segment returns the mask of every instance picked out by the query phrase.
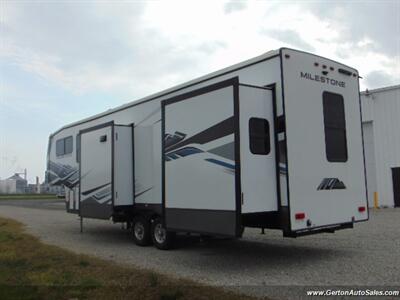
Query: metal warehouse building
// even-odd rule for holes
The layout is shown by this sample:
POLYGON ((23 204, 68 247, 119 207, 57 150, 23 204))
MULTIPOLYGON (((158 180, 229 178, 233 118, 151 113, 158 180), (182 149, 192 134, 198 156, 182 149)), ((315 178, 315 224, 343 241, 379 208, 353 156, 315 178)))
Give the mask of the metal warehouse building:
POLYGON ((27 180, 23 178, 17 173, 12 176, 4 180, 0 180, 0 193, 8 194, 19 193, 25 193, 25 190, 27 186, 27 180))
POLYGON ((363 92, 361 94, 364 137, 369 203, 370 206, 400 206, 400 85, 396 85, 363 92))

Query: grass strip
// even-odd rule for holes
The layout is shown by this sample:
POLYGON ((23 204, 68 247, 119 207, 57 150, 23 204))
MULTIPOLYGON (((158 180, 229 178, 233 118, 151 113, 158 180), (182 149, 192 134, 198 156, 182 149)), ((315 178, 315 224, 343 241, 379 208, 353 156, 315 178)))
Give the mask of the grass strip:
POLYGON ((56 195, 52 194, 0 194, 0 200, 25 200, 36 199, 40 200, 45 199, 58 199, 56 195))
POLYGON ((127 267, 86 255, 79 255, 55 246, 43 244, 35 237, 24 232, 23 225, 13 220, 0 218, 0 299, 121 299, 158 299, 163 300, 186 299, 251 299, 253 298, 241 295, 215 287, 206 286, 187 280, 173 278, 145 270, 127 267))

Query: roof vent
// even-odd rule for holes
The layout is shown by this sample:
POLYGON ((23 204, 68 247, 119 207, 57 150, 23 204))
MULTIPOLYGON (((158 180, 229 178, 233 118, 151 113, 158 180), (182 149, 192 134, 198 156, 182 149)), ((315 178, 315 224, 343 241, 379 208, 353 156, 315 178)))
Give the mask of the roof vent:
POLYGON ((345 75, 349 76, 353 75, 351 74, 353 73, 345 69, 340 68, 339 67, 338 72, 345 75))

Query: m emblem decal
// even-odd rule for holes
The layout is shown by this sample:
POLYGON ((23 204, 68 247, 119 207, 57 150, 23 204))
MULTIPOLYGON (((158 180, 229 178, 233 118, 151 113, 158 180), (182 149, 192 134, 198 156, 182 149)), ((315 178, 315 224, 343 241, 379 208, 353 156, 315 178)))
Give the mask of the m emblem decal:
POLYGON ((337 178, 324 178, 318 187, 317 190, 325 190, 342 189, 346 189, 346 187, 344 183, 337 178))

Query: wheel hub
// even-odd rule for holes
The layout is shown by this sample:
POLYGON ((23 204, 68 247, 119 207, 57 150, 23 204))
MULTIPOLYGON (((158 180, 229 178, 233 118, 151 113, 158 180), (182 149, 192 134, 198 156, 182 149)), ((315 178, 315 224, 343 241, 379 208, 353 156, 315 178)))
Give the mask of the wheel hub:
POLYGON ((135 237, 139 240, 143 240, 144 236, 144 230, 145 232, 143 224, 139 223, 135 223, 134 228, 134 233, 135 237))
POLYGON ((156 240, 159 244, 163 244, 165 242, 166 238, 166 230, 167 229, 163 228, 162 224, 157 224, 155 227, 154 232, 154 236, 156 240))

